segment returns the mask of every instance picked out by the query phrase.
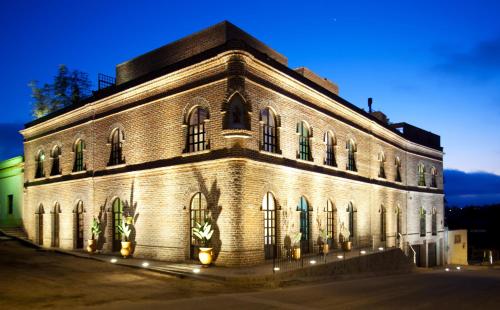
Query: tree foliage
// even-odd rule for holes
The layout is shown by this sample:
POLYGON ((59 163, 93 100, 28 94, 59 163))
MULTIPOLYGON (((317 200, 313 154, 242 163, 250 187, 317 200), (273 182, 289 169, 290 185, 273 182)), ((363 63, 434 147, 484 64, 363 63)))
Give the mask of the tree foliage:
POLYGON ((88 74, 78 70, 69 70, 66 65, 60 65, 57 74, 54 78, 53 84, 45 83, 42 87, 38 87, 38 81, 32 81, 28 84, 32 91, 33 117, 38 118, 70 105, 78 103, 81 100, 89 96, 91 92, 91 82, 88 77, 88 74))

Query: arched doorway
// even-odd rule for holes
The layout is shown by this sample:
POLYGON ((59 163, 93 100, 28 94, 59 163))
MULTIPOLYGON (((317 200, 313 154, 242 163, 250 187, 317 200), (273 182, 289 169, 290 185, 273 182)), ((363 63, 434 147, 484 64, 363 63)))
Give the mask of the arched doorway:
POLYGON ((264 249, 265 259, 271 259, 275 257, 276 253, 275 249, 276 241, 276 205, 274 197, 271 192, 267 192, 263 198, 262 203, 262 210, 264 213, 264 249))
POLYGON ((43 245, 43 218, 44 210, 43 205, 39 205, 38 209, 35 214, 36 230, 36 241, 38 245, 43 245))
POLYGON ((75 211, 75 233, 76 239, 75 248, 77 249, 81 249, 83 248, 84 238, 84 225, 83 206, 83 202, 79 201, 77 204, 75 211))
POLYGON ((349 236, 349 240, 353 242, 353 244, 356 244, 356 232, 357 228, 356 217, 355 215, 356 211, 352 203, 353 202, 349 202, 347 210, 348 214, 348 226, 349 236))
POLYGON ((199 240, 194 237, 193 233, 193 228, 195 228, 197 223, 202 224, 207 219, 208 215, 207 202, 205 197, 200 191, 192 197, 190 205, 190 259, 198 259, 198 253, 200 245, 199 240))
POLYGON ((56 203, 53 208, 52 213, 52 230, 51 247, 59 247, 60 245, 60 223, 59 219, 60 207, 59 203, 56 203))
POLYGON ((300 244, 302 253, 309 253, 310 249, 310 228, 309 209, 308 204, 306 199, 302 196, 299 201, 299 204, 296 210, 300 211, 300 227, 301 239, 300 244))
POLYGON ((121 248, 122 235, 121 235, 119 226, 120 227, 122 225, 123 217, 123 206, 122 201, 118 198, 117 198, 113 201, 112 208, 112 232, 113 236, 112 251, 119 251, 121 248))

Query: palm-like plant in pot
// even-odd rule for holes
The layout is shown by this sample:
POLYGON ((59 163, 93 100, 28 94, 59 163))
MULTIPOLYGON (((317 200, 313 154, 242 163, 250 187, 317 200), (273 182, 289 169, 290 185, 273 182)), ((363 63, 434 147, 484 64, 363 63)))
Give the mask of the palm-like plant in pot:
POLYGON ((342 245, 342 249, 345 251, 351 251, 352 247, 352 243, 349 238, 350 236, 350 232, 348 228, 342 223, 341 227, 340 231, 341 230, 339 238, 342 245))
POLYGON ((130 235, 132 230, 131 229, 132 224, 128 224, 126 221, 122 221, 120 226, 118 226, 118 229, 122 237, 122 241, 121 243, 122 247, 120 251, 121 255, 125 258, 127 258, 131 253, 131 248, 130 235))
POLYGON ((292 258, 296 260, 299 260, 301 256, 301 249, 300 242, 301 244, 302 233, 299 232, 295 234, 291 241, 292 241, 293 248, 292 249, 292 258))
POLYGON ((100 223, 98 219, 94 217, 92 222, 91 231, 91 239, 88 240, 87 250, 89 253, 93 253, 96 251, 97 245, 97 241, 102 231, 100 223))
POLYGON ((329 250, 328 239, 331 238, 331 234, 327 233, 326 229, 320 229, 319 231, 319 235, 318 244, 320 248, 320 252, 324 255, 328 254, 329 250))
POLYGON ((211 265, 213 255, 212 250, 210 246, 210 241, 213 235, 214 231, 211 224, 209 220, 207 220, 202 223, 197 222, 192 230, 192 232, 195 237, 200 243, 202 245, 199 249, 199 259, 201 263, 205 266, 211 265))

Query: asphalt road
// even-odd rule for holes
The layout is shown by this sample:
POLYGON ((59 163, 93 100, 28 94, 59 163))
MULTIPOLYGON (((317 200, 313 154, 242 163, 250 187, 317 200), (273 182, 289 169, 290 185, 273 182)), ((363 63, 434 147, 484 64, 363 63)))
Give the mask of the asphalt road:
POLYGON ((380 308, 387 309, 399 308, 414 309, 500 309, 500 270, 491 270, 466 268, 460 271, 443 272, 443 270, 421 271, 412 274, 330 281, 301 284, 275 289, 243 289, 222 284, 175 278, 154 273, 110 264, 27 248, 13 241, 0 240, 0 309, 31 308, 68 308, 89 307, 108 309, 231 309, 352 309, 380 308))

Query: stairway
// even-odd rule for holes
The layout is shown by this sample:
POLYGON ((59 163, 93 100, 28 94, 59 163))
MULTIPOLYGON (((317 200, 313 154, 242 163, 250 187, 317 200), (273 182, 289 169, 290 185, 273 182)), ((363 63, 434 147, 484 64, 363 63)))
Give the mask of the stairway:
POLYGON ((19 239, 28 240, 28 237, 23 227, 0 227, 0 232, 4 234, 9 237, 13 237, 19 239))

